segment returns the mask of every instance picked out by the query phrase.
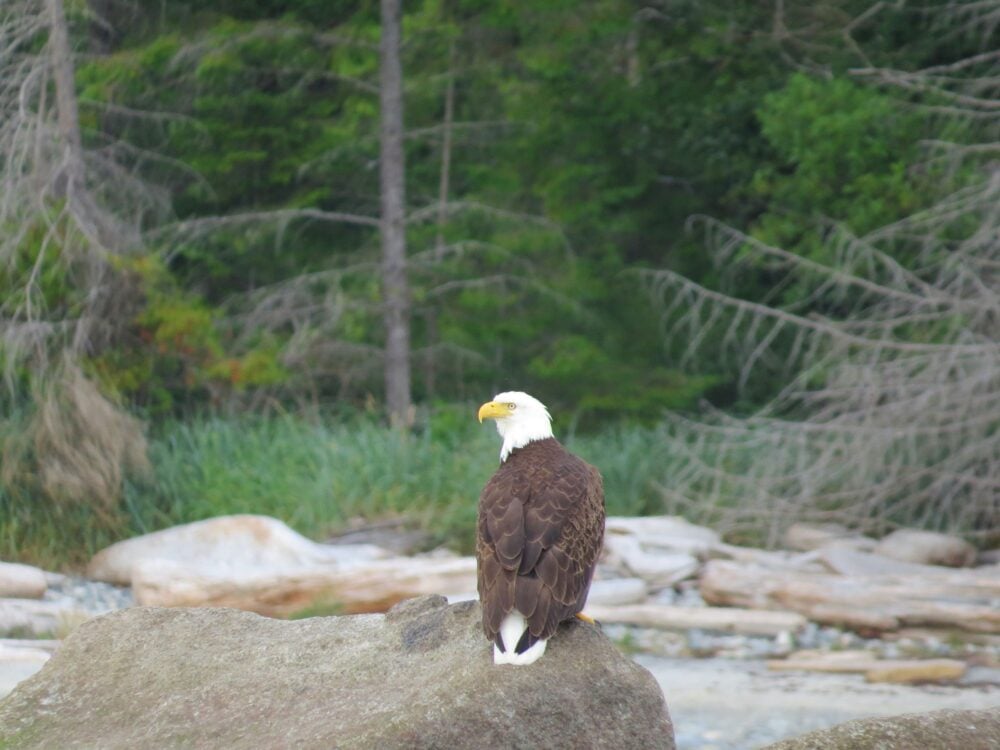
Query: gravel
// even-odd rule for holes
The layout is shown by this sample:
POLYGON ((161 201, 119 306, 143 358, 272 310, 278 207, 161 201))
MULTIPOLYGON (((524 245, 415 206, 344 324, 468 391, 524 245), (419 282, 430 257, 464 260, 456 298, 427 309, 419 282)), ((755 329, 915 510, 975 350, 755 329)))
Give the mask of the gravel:
POLYGON ((770 671, 762 661, 754 659, 710 658, 702 659, 674 659, 646 654, 635 654, 635 660, 653 674, 663 690, 674 726, 677 750, 746 750, 854 719, 872 716, 927 712, 942 709, 1000 708, 1000 684, 986 684, 977 686, 876 684, 866 682, 863 675, 770 671))
POLYGON ((94 616, 136 605, 130 587, 121 587, 80 577, 51 573, 47 573, 48 588, 42 600, 46 601, 75 604, 79 608, 94 616))

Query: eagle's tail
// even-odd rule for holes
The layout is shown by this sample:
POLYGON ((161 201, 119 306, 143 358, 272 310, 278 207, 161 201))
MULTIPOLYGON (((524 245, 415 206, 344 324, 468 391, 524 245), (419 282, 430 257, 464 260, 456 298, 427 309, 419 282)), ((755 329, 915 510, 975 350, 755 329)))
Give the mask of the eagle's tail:
POLYGON ((540 639, 530 633, 528 629, 528 623, 522 614, 517 610, 513 610, 506 615, 501 623, 494 645, 494 664, 503 664, 526 665, 534 662, 544 654, 546 647, 547 639, 540 639))

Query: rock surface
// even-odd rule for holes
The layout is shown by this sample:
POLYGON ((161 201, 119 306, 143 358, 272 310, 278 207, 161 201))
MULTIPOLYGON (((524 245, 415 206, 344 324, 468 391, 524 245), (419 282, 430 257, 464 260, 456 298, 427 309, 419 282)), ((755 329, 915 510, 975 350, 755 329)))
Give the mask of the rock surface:
POLYGON ((927 713, 863 719, 847 722, 829 729, 821 730, 766 746, 763 750, 856 750, 860 748, 875 750, 913 750, 917 748, 960 748, 964 750, 993 750, 1000 746, 1000 708, 980 710, 944 710, 927 713))
POLYGON ((41 598, 47 589, 47 581, 44 571, 35 567, 16 563, 0 562, 0 597, 30 598, 34 599, 41 598))
POLYGON ((37 675, 18 686, 0 705, 0 745, 7 750, 60 747, 134 748, 139 747, 234 748, 408 748, 555 747, 674 748, 673 733, 663 696, 652 675, 618 653, 609 640, 593 627, 574 622, 562 627, 541 660, 529 668, 496 667, 481 632, 479 606, 472 601, 449 606, 441 596, 407 601, 383 615, 277 621, 234 610, 132 608, 81 625, 37 675))

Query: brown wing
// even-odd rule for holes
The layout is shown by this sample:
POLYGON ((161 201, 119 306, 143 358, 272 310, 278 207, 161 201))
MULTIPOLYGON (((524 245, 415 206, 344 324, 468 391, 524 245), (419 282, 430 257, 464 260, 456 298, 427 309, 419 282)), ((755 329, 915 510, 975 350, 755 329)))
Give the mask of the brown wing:
POLYGON ((583 609, 603 539, 605 513, 602 480, 596 469, 566 451, 553 439, 516 451, 488 482, 480 497, 477 537, 478 585, 483 611, 483 627, 487 637, 494 641, 504 616, 515 607, 527 618, 531 635, 548 639, 560 623, 583 609))

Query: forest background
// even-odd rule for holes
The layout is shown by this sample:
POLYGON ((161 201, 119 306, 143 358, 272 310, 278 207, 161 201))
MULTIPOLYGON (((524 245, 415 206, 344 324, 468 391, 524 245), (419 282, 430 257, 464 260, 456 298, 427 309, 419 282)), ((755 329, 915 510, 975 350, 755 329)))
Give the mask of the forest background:
POLYGON ((469 549, 479 489, 496 466, 497 437, 474 420, 475 406, 503 389, 527 390, 550 406, 558 435, 603 471, 610 513, 677 513, 721 528, 731 539, 774 545, 792 520, 837 521, 876 535, 903 524, 956 531, 984 546, 997 544, 1000 515, 1000 43, 1000 3, 577 1, 458 0, 337 2, 326 0, 5 0, 0 12, 0 359, 1 368, 0 558, 71 568, 111 540, 227 512, 271 513, 318 540, 361 519, 420 528, 431 543, 469 549))

